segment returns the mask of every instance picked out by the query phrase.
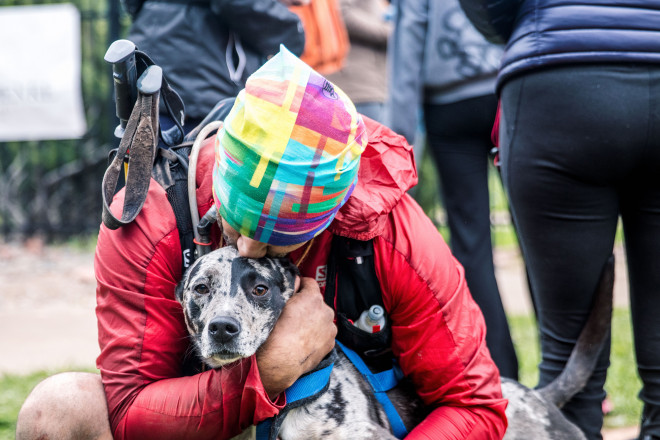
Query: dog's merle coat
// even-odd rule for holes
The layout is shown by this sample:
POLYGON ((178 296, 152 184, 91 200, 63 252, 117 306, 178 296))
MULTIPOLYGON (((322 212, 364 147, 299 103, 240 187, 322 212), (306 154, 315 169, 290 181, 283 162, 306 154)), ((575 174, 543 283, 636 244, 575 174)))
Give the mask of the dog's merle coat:
POLYGON ((213 369, 254 354, 257 348, 265 342, 285 303, 293 293, 295 278, 295 267, 270 259, 252 260, 238 257, 237 251, 232 248, 224 248, 197 260, 187 273, 177 291, 177 297, 182 304, 186 323, 198 353, 204 362, 213 369))
MULTIPOLYGON (((224 247, 198 259, 186 273, 176 291, 176 295, 183 308, 185 320, 196 350, 203 362, 213 369, 253 355, 266 340, 286 302, 293 294, 297 269, 287 258, 279 259, 272 258, 250 259, 240 257, 233 247, 224 247)), ((603 271, 599 299, 578 343, 579 352, 557 380, 541 390, 531 390, 514 381, 502 379, 503 396, 508 399, 507 416, 510 424, 504 440, 532 439, 539 440, 584 440, 582 432, 565 418, 558 408, 583 387, 591 373, 609 326, 611 311, 613 276, 613 262, 603 271)), ((394 439, 384 410, 374 396, 369 384, 339 350, 327 391, 316 399, 290 411, 282 423, 279 436, 282 440, 303 439, 394 439)), ((418 398, 406 387, 387 392, 409 430, 425 417, 426 411, 418 398)))

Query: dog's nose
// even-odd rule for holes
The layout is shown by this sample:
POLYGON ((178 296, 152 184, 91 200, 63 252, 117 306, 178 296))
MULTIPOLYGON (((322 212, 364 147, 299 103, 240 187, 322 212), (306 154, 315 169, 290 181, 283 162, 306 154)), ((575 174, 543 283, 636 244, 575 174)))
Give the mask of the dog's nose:
POLYGON ((240 332, 241 328, 240 323, 233 318, 224 316, 226 317, 218 317, 213 319, 209 324, 208 330, 211 336, 217 341, 221 343, 226 343, 232 340, 240 332))

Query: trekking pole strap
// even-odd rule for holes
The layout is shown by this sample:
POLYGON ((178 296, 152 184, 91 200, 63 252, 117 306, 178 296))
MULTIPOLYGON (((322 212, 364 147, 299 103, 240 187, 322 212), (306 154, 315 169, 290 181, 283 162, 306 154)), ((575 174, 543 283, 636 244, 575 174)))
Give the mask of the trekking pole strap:
POLYGON ((151 94, 138 93, 137 102, 133 109, 116 154, 104 175, 102 183, 102 193, 103 205, 102 220, 106 227, 113 230, 130 223, 134 220, 144 205, 150 183, 152 169, 158 142, 158 113, 159 91, 151 94), (120 218, 116 217, 110 210, 110 205, 114 196, 121 171, 125 160, 130 152, 131 157, 126 178, 126 188, 124 202, 120 218))

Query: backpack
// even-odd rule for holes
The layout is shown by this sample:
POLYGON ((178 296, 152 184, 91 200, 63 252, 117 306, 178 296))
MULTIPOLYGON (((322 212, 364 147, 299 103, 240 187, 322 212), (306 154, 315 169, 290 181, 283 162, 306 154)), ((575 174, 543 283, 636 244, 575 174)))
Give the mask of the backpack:
POLYGON ((324 75, 334 73, 342 68, 350 46, 348 35, 344 21, 342 17, 338 0, 313 0, 307 4, 300 6, 289 6, 290 10, 298 15, 301 20, 305 34, 305 43, 304 50, 300 58, 318 72, 324 75))

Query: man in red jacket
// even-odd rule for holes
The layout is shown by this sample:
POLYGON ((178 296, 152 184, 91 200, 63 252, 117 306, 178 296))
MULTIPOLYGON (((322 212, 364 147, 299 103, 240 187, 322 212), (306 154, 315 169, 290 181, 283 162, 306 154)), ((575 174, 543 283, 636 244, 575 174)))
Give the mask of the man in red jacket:
MULTIPOLYGON (((197 170, 197 198, 202 215, 215 204, 221 217, 222 236, 244 256, 289 255, 301 270, 300 289, 285 307, 273 333, 257 354, 227 368, 191 373, 184 367, 191 362, 186 326, 173 290, 181 276, 181 251, 175 219, 163 189, 153 181, 144 207, 134 222, 114 232, 101 226, 96 254, 97 308, 101 354, 97 361, 107 399, 110 427, 104 408, 91 405, 103 397, 97 376, 66 376, 52 386, 43 383, 38 394, 29 398, 19 418, 19 433, 33 427, 35 437, 43 433, 33 421, 41 400, 50 403, 46 422, 82 426, 81 410, 52 401, 66 383, 75 382, 76 390, 87 388, 86 423, 103 435, 121 439, 230 438, 250 426, 277 414, 286 402, 282 392, 302 374, 312 369, 335 345, 334 311, 323 302, 327 261, 333 236, 372 241, 374 266, 392 334, 391 348, 401 367, 432 412, 406 437, 412 439, 501 439, 507 426, 498 372, 485 346, 485 322, 467 287, 462 267, 453 257, 438 231, 406 192, 417 180, 411 148, 398 134, 358 114, 345 94, 284 49, 250 77, 219 134, 202 145, 197 170)), ((113 206, 123 206, 123 195, 120 191, 113 206)), ((215 229, 214 243, 219 243, 220 229, 215 229)))

